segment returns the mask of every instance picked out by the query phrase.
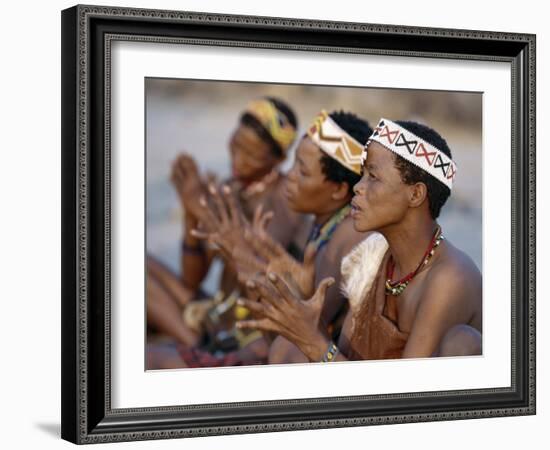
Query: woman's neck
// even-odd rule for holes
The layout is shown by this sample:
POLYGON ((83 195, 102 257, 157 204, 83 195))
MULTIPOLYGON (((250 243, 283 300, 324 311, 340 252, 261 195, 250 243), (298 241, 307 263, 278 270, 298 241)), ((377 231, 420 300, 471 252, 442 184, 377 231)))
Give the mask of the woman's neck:
POLYGON ((432 219, 430 219, 401 224, 398 226, 382 232, 388 242, 390 251, 395 265, 395 270, 394 274, 395 278, 400 278, 413 271, 417 268, 432 240, 438 224, 432 219))

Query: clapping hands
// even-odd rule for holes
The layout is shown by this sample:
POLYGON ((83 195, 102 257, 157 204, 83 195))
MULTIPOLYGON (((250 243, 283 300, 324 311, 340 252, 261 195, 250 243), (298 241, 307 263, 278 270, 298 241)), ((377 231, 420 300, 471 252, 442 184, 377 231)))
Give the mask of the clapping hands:
POLYGON ((259 298, 259 301, 240 298, 238 303, 251 311, 253 319, 238 322, 237 327, 243 329, 253 328, 268 332, 273 332, 282 336, 298 346, 303 353, 312 361, 320 361, 328 338, 323 332, 320 321, 327 289, 335 282, 332 277, 323 279, 311 297, 303 300, 279 274, 271 272, 266 277, 257 277, 247 284, 247 290, 254 297, 259 298))

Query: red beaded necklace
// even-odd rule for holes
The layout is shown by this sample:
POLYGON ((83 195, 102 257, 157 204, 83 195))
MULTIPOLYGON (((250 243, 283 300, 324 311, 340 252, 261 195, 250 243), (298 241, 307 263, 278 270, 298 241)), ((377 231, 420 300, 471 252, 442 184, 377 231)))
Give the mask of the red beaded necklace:
POLYGON ((391 280, 395 267, 395 263, 392 256, 388 264, 385 287, 386 291, 386 295, 398 296, 403 292, 411 280, 415 277, 422 267, 426 265, 433 255, 435 248, 439 246, 440 242, 444 239, 441 228, 438 225, 428 247, 420 263, 416 269, 399 280, 392 282, 391 280))

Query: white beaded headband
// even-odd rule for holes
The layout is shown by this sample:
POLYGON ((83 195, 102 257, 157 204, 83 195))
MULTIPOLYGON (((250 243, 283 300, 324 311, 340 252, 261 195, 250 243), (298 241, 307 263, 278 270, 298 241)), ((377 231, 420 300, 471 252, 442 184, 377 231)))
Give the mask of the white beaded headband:
POLYGON ((367 154, 367 147, 371 141, 377 142, 398 155, 427 172, 452 190, 453 184, 457 169, 456 165, 446 154, 427 142, 401 126, 387 119, 382 118, 367 142, 362 156, 363 164, 367 154))
POLYGON ((329 115, 326 111, 322 110, 317 116, 308 130, 308 135, 319 148, 328 155, 336 160, 342 165, 356 174, 360 175, 362 170, 362 163, 363 145, 356 140, 339 126, 329 115))

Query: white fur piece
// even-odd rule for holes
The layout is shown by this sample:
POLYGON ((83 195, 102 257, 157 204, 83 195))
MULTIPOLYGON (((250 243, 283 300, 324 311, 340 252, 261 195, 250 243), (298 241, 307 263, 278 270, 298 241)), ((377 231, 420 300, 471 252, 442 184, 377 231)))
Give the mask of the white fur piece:
POLYGON ((342 281, 341 282, 341 292, 348 298, 353 318, 359 309, 362 302, 365 298, 372 286, 383 258, 388 248, 388 244, 386 240, 380 233, 374 232, 364 240, 358 244, 343 258, 341 266, 342 281))

